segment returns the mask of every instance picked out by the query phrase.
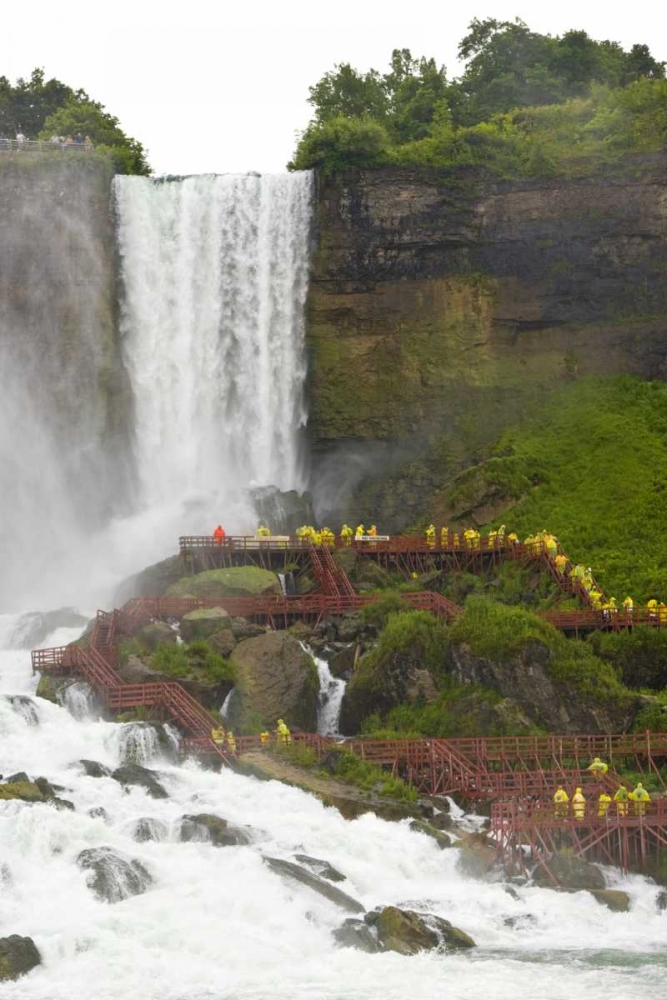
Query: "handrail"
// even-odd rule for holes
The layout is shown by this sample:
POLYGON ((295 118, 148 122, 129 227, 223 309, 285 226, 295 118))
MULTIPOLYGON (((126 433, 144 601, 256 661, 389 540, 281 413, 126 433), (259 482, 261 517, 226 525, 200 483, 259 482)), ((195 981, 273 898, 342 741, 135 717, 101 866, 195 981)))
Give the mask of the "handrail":
POLYGON ((22 140, 5 138, 0 138, 0 152, 18 151, 19 152, 52 152, 57 153, 74 151, 91 153, 94 149, 93 145, 74 141, 68 142, 54 142, 50 140, 32 140, 26 139, 22 140))

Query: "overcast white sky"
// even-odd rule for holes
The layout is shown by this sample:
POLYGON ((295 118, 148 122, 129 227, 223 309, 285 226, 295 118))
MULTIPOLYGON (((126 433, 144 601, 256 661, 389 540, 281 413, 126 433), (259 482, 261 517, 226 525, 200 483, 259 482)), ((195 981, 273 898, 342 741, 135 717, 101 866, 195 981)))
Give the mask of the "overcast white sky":
POLYGON ((583 0, 546 3, 522 0, 206 0, 14 0, 3 0, 1 73, 13 80, 39 66, 76 88, 81 86, 118 118, 126 132, 143 142, 156 173, 280 171, 292 154, 296 133, 309 121, 308 87, 337 62, 349 61, 359 69, 385 68, 392 48, 409 47, 415 55, 433 56, 456 75, 456 47, 472 17, 523 18, 534 30, 557 35, 571 28, 586 29, 592 37, 618 40, 626 48, 637 42, 649 43, 656 58, 667 60, 667 4, 661 0, 583 0))

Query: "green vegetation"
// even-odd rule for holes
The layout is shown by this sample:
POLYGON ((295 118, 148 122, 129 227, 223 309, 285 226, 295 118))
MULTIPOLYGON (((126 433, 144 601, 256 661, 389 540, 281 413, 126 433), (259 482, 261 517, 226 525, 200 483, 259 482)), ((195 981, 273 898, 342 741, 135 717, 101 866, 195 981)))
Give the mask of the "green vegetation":
MULTIPOLYGON (((595 653, 613 665, 625 684, 635 688, 647 688, 654 692, 667 688, 667 630, 644 626, 613 633, 593 632, 588 640, 595 653)), ((667 718, 663 718, 663 725, 667 722, 667 718)))
POLYGON ((349 167, 370 168, 393 164, 415 164, 452 170, 459 167, 486 166, 502 176, 547 176, 553 173, 580 173, 590 169, 591 162, 613 162, 629 152, 660 150, 667 137, 665 65, 654 60, 647 45, 635 45, 628 53, 616 42, 592 40, 584 31, 569 31, 559 38, 532 32, 525 23, 474 19, 458 50, 466 66, 460 79, 448 81, 445 70, 432 59, 414 58, 408 49, 393 50, 389 71, 383 74, 373 69, 362 75, 348 64, 340 64, 309 89, 315 116, 301 137, 290 169, 318 167, 327 173, 349 167))
POLYGON ((319 773, 325 777, 333 777, 365 791, 407 802, 415 802, 418 797, 417 791, 399 778, 391 776, 379 766, 371 764, 342 747, 334 747, 328 753, 325 761, 321 761, 314 750, 299 743, 295 743, 282 747, 278 747, 276 752, 290 760, 293 764, 319 773))
POLYGON ((509 503, 501 519, 522 538, 545 527, 555 533, 573 560, 593 567, 594 575, 606 593, 620 601, 629 593, 637 603, 667 595, 667 536, 659 529, 667 514, 667 454, 664 443, 667 432, 667 386, 661 382, 648 383, 626 376, 609 379, 594 378, 572 383, 549 396, 538 415, 502 435, 494 450, 494 461, 478 467, 489 487, 500 481, 509 503))
POLYGON ((387 623, 390 615, 400 612, 408 612, 409 606, 405 600, 397 591, 390 591, 372 603, 361 609, 359 616, 364 623, 371 624, 380 627, 384 627, 387 623))
POLYGON ((280 585, 276 574, 252 565, 224 569, 210 570, 188 577, 184 577, 168 588, 167 596, 213 598, 234 595, 245 595, 254 596, 280 592, 280 585))
POLYGON ((55 78, 46 81, 43 69, 35 68, 29 79, 19 78, 13 86, 6 77, 0 77, 0 131, 12 139, 19 130, 29 139, 49 140, 54 134, 64 138, 73 137, 78 133, 92 142, 98 155, 110 157, 117 173, 147 175, 151 173, 142 145, 121 130, 118 119, 108 113, 100 103, 92 100, 83 89, 74 90, 55 78))
POLYGON ((196 640, 188 644, 159 643, 151 658, 151 668, 174 678, 190 678, 204 680, 211 683, 234 680, 234 670, 232 665, 222 656, 211 648, 208 643, 202 640, 196 640))

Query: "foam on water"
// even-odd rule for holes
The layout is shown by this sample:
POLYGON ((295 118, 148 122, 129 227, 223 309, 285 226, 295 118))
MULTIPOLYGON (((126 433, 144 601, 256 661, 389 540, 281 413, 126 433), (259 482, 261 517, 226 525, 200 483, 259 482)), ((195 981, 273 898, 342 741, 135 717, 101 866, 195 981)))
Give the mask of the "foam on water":
MULTIPOLYGON (((89 778, 73 764, 82 757, 118 767, 123 743, 116 724, 92 720, 77 721, 62 707, 35 698, 39 724, 33 727, 0 696, 0 771, 25 770, 65 786, 61 795, 76 803, 75 814, 47 806, 0 802, 0 834, 4 879, 0 903, 0 936, 15 933, 33 936, 45 963, 23 980, 0 987, 2 1000, 90 1000, 119 1000, 133 994, 145 1000, 258 1000, 268 995, 279 1000, 376 1000, 431 1000, 435 997, 566 1000, 590 994, 631 998, 662 997, 667 963, 664 946, 667 916, 656 911, 657 888, 636 875, 625 880, 612 872, 613 884, 630 892, 633 906, 629 914, 612 914, 585 893, 563 894, 520 886, 517 901, 498 885, 465 879, 456 871, 457 850, 440 851, 431 839, 409 830, 408 823, 387 823, 370 814, 350 822, 298 789, 224 772, 215 774, 192 763, 179 767, 153 759, 170 798, 155 801, 141 787, 125 791, 112 778, 89 778), (266 867, 261 854, 289 858, 298 851, 325 858, 348 877, 342 888, 369 908, 388 903, 404 904, 449 918, 475 938, 479 949, 466 955, 375 956, 333 947, 331 933, 346 914, 304 887, 286 882, 266 867), (82 849, 105 846, 142 862, 155 880, 146 893, 112 905, 96 900, 74 860, 82 849), (215 849, 210 843, 178 841, 182 815, 211 812, 252 831, 251 845, 215 849), (159 839, 138 842, 134 839, 138 821, 148 819, 159 839), (88 810, 104 805, 109 820, 89 817, 88 810)), ((35 688, 26 652, 3 651, 0 663, 0 692, 10 694, 35 688)))

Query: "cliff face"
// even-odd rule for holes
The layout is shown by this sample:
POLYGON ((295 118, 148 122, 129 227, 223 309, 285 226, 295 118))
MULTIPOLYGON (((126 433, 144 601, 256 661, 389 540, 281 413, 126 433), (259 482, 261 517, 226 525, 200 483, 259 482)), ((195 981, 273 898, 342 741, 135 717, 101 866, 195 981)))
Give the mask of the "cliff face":
POLYGON ((507 426, 559 384, 583 375, 629 373, 649 378, 666 377, 667 354, 667 155, 632 164, 623 174, 600 174, 576 181, 495 183, 479 178, 446 182, 435 170, 393 169, 340 176, 321 182, 318 205, 318 240, 309 295, 310 419, 318 512, 331 518, 372 517, 395 529, 423 515, 429 494, 478 455, 507 426))

